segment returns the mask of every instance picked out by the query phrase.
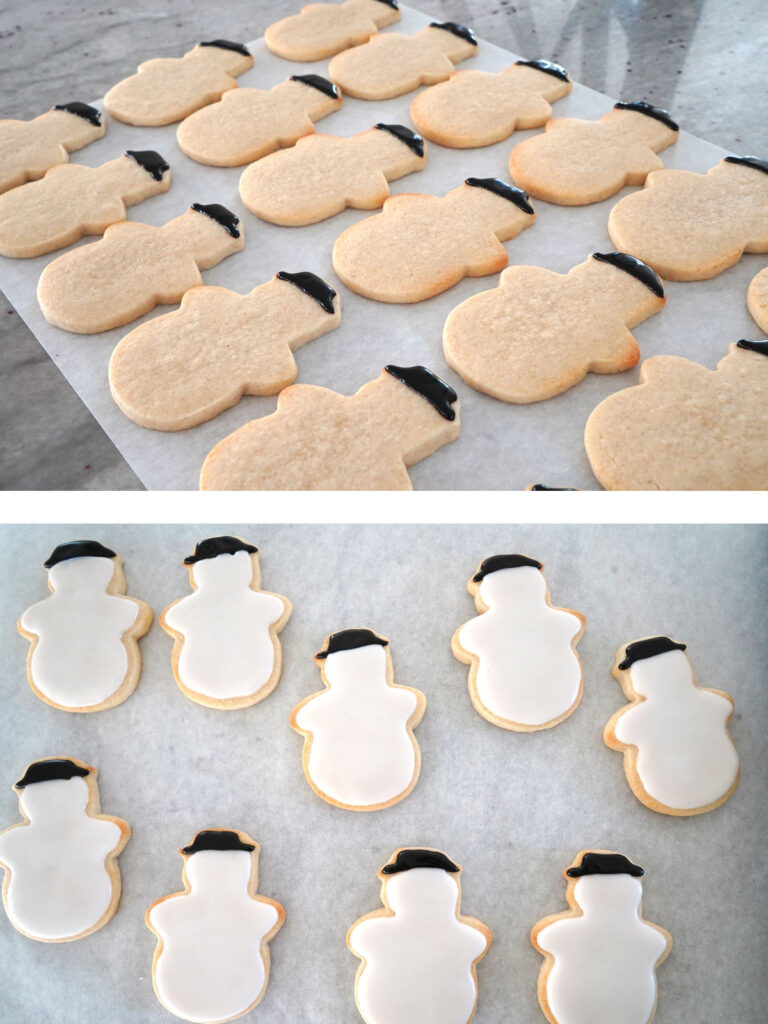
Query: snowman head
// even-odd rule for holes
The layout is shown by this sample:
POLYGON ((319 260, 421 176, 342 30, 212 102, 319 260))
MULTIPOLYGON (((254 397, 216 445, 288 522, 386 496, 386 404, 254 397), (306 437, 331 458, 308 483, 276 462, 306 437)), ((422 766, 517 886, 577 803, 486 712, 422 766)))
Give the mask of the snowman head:
POLYGON ((228 889, 247 890, 252 875, 256 845, 248 841, 244 834, 235 831, 217 829, 200 831, 191 843, 180 851, 185 858, 185 874, 191 888, 214 889, 220 891, 228 889))
POLYGON ((93 770, 69 759, 52 758, 30 764, 24 775, 14 786, 18 790, 22 811, 33 825, 36 821, 49 822, 53 819, 64 819, 80 816, 84 813, 89 800, 90 792, 86 778, 93 770))
POLYGON ((483 561, 472 582, 479 585, 479 593, 484 603, 489 607, 500 604, 505 607, 528 604, 531 600, 544 602, 546 598, 546 583, 542 571, 542 563, 525 555, 517 554, 491 556, 483 561))
POLYGON ((258 548, 236 537, 228 536, 220 536, 206 539, 197 543, 193 554, 184 558, 184 564, 191 567, 193 579, 196 585, 209 587, 238 585, 249 587, 253 581, 254 569, 251 555, 257 553, 258 548))
POLYGON ((690 663, 685 653, 686 644, 678 643, 665 636, 655 636, 627 644, 624 658, 618 665, 620 671, 630 671, 632 686, 636 693, 647 698, 663 697, 676 688, 690 686, 693 682, 693 675, 690 663))
POLYGON ((70 592, 82 586, 84 579, 94 586, 106 589, 114 576, 116 553, 97 541, 81 540, 59 544, 43 565, 49 570, 49 581, 54 590, 61 593, 70 592))
POLYGON ((622 854, 603 852, 586 852, 581 855, 579 864, 566 869, 566 877, 577 879, 573 890, 574 898, 586 915, 595 914, 603 918, 614 915, 622 916, 635 914, 642 898, 642 885, 639 878, 644 874, 643 869, 634 864, 622 854))
POLYGON ((324 675, 329 684, 342 686, 348 682, 358 687, 362 683, 369 682, 373 684, 386 680, 387 648, 389 641, 368 629, 348 629, 330 635, 324 648, 316 654, 316 660, 324 662, 324 675))
POLYGON ((399 850, 392 861, 381 869, 380 876, 386 881, 386 903, 395 915, 418 914, 420 919, 433 919, 437 917, 451 917, 455 915, 459 897, 458 880, 460 868, 438 850, 409 848, 399 850))

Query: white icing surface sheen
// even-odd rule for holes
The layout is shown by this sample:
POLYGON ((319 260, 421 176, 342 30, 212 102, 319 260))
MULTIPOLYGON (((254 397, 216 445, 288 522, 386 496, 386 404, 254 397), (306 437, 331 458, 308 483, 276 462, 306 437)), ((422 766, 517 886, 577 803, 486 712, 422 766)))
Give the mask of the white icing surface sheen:
POLYGON ((482 704, 494 715, 507 721, 527 726, 540 726, 566 713, 577 699, 582 669, 570 643, 581 629, 581 620, 571 612, 550 607, 546 600, 546 582, 542 572, 531 565, 500 570, 489 574, 480 583, 479 593, 488 610, 465 624, 459 631, 458 639, 462 648, 479 659, 476 674, 477 694, 482 704))
POLYGON ((555 957, 547 980, 546 997, 557 1024, 646 1024, 652 1015, 656 999, 655 963, 666 949, 666 938, 640 918, 638 909, 642 894, 642 885, 638 879, 626 874, 590 875, 578 879, 574 887, 574 898, 583 912, 583 916, 558 920, 541 930, 537 940, 541 948, 555 957))
POLYGON ((459 892, 455 876, 438 868, 416 868, 387 877, 386 899, 394 915, 364 919, 353 928, 349 937, 351 948, 366 961, 357 983, 357 997, 360 1010, 368 1024, 465 1024, 472 1016, 477 996, 477 988, 471 965, 487 948, 487 939, 481 931, 458 920, 456 916, 459 892))
POLYGON ((21 807, 31 824, 15 827, 0 836, 0 860, 11 872, 6 897, 6 909, 13 924, 32 937, 50 940, 72 938, 93 928, 107 912, 113 897, 112 881, 105 867, 106 858, 120 842, 122 830, 113 822, 90 817, 85 810, 89 795, 88 785, 81 776, 66 780, 54 780, 28 785, 21 792, 21 807))
POLYGON ((27 609, 21 617, 21 627, 38 638, 31 657, 31 674, 35 686, 50 700, 65 707, 89 707, 106 701, 123 683, 128 667, 127 651, 122 641, 123 634, 133 626, 139 614, 139 606, 127 597, 106 593, 116 568, 112 559, 86 556, 67 560, 54 565, 48 572, 54 593, 27 609))
POLYGON ((616 721, 615 734, 621 742, 637 746, 637 771, 644 787, 651 797, 669 807, 682 810, 701 807, 720 799, 730 790, 737 776, 739 765, 738 755, 727 730, 727 720, 733 709, 731 702, 722 696, 699 688, 695 685, 691 665, 684 651, 673 650, 635 662, 629 669, 633 690, 646 699, 625 711, 616 721))

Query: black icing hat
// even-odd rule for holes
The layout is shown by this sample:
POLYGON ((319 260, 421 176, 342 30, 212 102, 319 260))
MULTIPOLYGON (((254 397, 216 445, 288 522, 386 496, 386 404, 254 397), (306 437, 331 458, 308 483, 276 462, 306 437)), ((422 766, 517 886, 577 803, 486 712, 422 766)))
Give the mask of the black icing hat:
POLYGON ((231 555, 241 551, 252 553, 258 553, 257 547, 233 536, 218 536, 197 542, 194 553, 184 558, 184 564, 189 565, 202 560, 214 558, 220 555, 227 554, 231 555))
POLYGON ((244 44, 222 39, 208 41, 201 41, 199 45, 203 47, 215 47, 239 53, 245 56, 251 56, 250 52, 244 44))
POLYGON ((292 272, 280 271, 275 275, 278 279, 292 284, 301 291, 315 300, 326 313, 334 314, 334 305, 333 300, 336 296, 337 292, 322 279, 313 273, 308 271, 292 272))
POLYGON ((222 205, 217 203, 209 204, 201 204, 196 202, 191 205, 191 210, 198 212, 206 216, 220 224, 232 237, 237 238, 241 236, 237 226, 239 223, 239 217, 231 211, 222 205))
POLYGON ((84 119, 88 121, 95 126, 101 126, 102 122, 102 116, 99 110, 85 103, 77 101, 61 104, 55 104, 52 109, 54 110, 67 112, 84 119))
POLYGON ((29 785, 54 780, 68 780, 74 777, 84 777, 90 774, 91 769, 77 764, 68 759, 51 758, 31 763, 28 767, 23 777, 15 783, 15 789, 22 789, 29 785))
POLYGON ((592 253, 592 259, 609 264, 633 276, 660 298, 664 298, 664 289, 658 276, 652 268, 634 256, 619 252, 609 253, 592 253))
POLYGON ((474 46, 478 45, 477 38, 473 30, 466 26, 453 22, 431 22, 429 26, 449 32, 465 40, 474 46))
POLYGON ((742 165, 762 172, 768 174, 768 161, 763 160, 755 156, 748 155, 746 156, 728 156, 724 158, 724 162, 742 165))
POLYGON ((397 138, 420 157, 424 157, 424 141, 421 135, 402 125, 379 122, 374 125, 374 128, 388 133, 397 138))
POLYGON ((530 203, 528 194, 523 190, 509 184, 498 178, 486 178, 468 177, 464 183, 470 186, 483 189, 511 202, 524 212, 530 215, 534 214, 534 209, 530 203))
POLYGON ((198 852, 211 850, 218 851, 237 851, 254 852, 255 844, 243 842, 237 832, 229 830, 204 830, 197 833, 192 843, 179 851, 184 855, 190 855, 198 852))
POLYGON ((418 365, 409 367, 401 367, 388 363, 384 368, 385 372, 399 380, 410 389, 425 398, 442 417, 450 421, 455 420, 456 412, 452 407, 457 399, 457 395, 454 389, 426 367, 418 365))
POLYGON ((149 173, 154 180, 161 181, 165 171, 169 170, 170 166, 167 162, 160 154, 155 151, 144 151, 126 150, 125 155, 131 158, 145 170, 149 173))
POLYGON ((742 339, 737 342, 737 347, 745 350, 749 350, 764 355, 768 355, 768 341, 759 341, 744 339, 742 339))
POLYGON ((307 74, 303 75, 296 75, 290 76, 290 80, 302 83, 323 93, 332 98, 339 98, 339 92, 337 86, 325 77, 315 74, 307 74))
POLYGON ((650 117, 662 123, 673 131, 679 131, 679 126, 672 118, 668 111, 662 108, 657 107, 644 101, 627 102, 620 101, 614 104, 614 109, 627 110, 634 111, 650 117))
POLYGON ((567 876, 574 878, 597 874, 603 875, 618 874, 627 874, 634 877, 640 877, 645 873, 642 868, 634 864, 624 855, 615 853, 585 852, 582 857, 579 865, 568 868, 566 872, 567 876))
POLYGON ((64 543, 57 546, 49 557, 44 563, 44 567, 48 569, 63 561, 81 557, 91 557, 112 558, 116 557, 116 552, 106 547, 97 541, 89 540, 79 540, 64 543))
POLYGON ((478 571, 473 577, 473 582, 479 582, 486 576, 503 569, 516 568, 528 566, 541 570, 543 566, 539 561, 521 554, 506 554, 491 556, 483 560, 478 571))
POLYGON ((454 874, 460 870, 446 855, 439 851, 427 849, 410 848, 398 851, 394 861, 385 865, 381 870, 381 874, 390 875, 418 868, 437 868, 454 874))
POLYGON ((637 661, 653 657, 660 654, 675 650, 686 650, 686 644, 676 642, 665 636, 656 636, 631 643, 627 645, 624 658, 617 667, 621 670, 628 669, 637 661))
POLYGON ((325 659, 331 654, 373 645, 388 646, 389 641, 379 636, 369 629, 361 628, 353 628, 330 634, 326 647, 314 656, 319 659, 325 659))
POLYGON ((533 60, 519 60, 515 62, 516 65, 529 67, 558 78, 569 83, 570 79, 567 70, 560 64, 548 60, 540 59, 533 60))

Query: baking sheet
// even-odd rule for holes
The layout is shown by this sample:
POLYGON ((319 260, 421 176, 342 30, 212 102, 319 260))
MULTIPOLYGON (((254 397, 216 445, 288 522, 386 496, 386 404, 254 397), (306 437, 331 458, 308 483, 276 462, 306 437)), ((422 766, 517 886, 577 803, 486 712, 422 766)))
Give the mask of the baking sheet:
POLYGON ((674 936, 674 949, 660 969, 657 1024, 761 1024, 768 1001, 768 919, 765 908, 768 747, 766 736, 768 638, 764 618, 768 565, 765 526, 264 526, 220 524, 200 526, 29 526, 0 528, 2 708, 0 723, 0 828, 20 820, 12 785, 28 761, 51 755, 74 755, 98 767, 102 808, 131 822, 133 835, 120 860, 124 892, 116 915, 101 931, 70 944, 40 944, 18 934, 0 912, 0 1019, 17 1024, 162 1024, 173 1019, 156 1001, 150 979, 155 939, 143 923, 144 911, 156 898, 179 890, 182 861, 176 851, 204 826, 241 827, 261 843, 260 892, 284 903, 288 919, 272 944, 272 974, 264 1002, 246 1020, 283 1024, 352 1024, 358 1020, 353 993, 357 960, 345 947, 346 930, 359 916, 380 906, 377 871, 399 845, 435 845, 462 864, 463 911, 487 923, 495 939, 480 967, 477 1024, 541 1024, 535 985, 541 960, 528 942, 529 929, 540 917, 565 909, 563 870, 581 848, 618 848, 646 869, 644 914, 674 936), (55 710, 35 697, 25 680, 26 642, 13 631, 17 614, 47 593, 43 559, 61 541, 84 536, 102 540, 124 555, 129 594, 146 599, 157 613, 188 590, 183 558, 200 538, 221 532, 236 532, 260 546, 264 586, 289 597, 295 610, 282 635, 285 668, 278 688, 265 701, 247 710, 226 713, 199 706, 181 695, 169 670, 172 642, 156 623, 141 644, 144 668, 138 688, 125 703, 109 711, 77 716, 55 710), (608 671, 620 643, 659 631, 686 641, 701 683, 728 690, 737 702, 731 730, 743 764, 740 787, 722 809, 696 818, 672 819, 645 809, 628 790, 619 755, 602 744, 602 727, 624 698, 608 671), (428 708, 416 734, 422 753, 422 777, 407 800, 372 815, 341 811, 314 796, 301 770, 302 739, 288 725, 291 708, 322 685, 311 657, 329 631, 352 626, 371 626, 391 639, 396 682, 418 686, 427 695, 428 708), (472 709, 466 689, 467 669, 450 654, 451 634, 476 612, 465 583, 483 557, 501 550, 521 550, 544 561, 554 603, 583 611, 588 621, 580 647, 585 683, 583 702, 570 718, 552 730, 520 735, 491 726, 472 709))

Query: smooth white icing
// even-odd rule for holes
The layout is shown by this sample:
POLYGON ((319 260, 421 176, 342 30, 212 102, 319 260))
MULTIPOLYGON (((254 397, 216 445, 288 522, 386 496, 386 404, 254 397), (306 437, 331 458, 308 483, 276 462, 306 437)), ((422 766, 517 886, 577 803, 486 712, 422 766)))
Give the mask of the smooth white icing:
POLYGON ((465 1024, 471 1018, 477 998, 477 988, 472 969, 473 962, 484 953, 488 944, 485 934, 476 928, 457 919, 459 891, 455 875, 436 868, 416 868, 387 877, 386 898, 393 915, 364 919, 354 926, 349 935, 349 946, 366 961, 357 981, 357 998, 360 1011, 368 1024, 465 1024))
POLYGON ((264 939, 278 921, 278 912, 272 904, 251 895, 248 887, 252 869, 252 853, 236 850, 220 851, 206 850, 187 856, 185 872, 190 891, 167 898, 150 908, 149 921, 163 943, 153 971, 155 986, 160 999, 171 1012, 189 1021, 206 1022, 227 1020, 241 1014, 259 998, 266 980, 266 966, 261 950, 264 939))
POLYGON ((283 616, 285 606, 280 597, 251 589, 253 566, 250 553, 245 550, 199 561, 193 565, 194 593, 180 600, 165 612, 164 619, 167 625, 183 636, 177 671, 183 685, 195 692, 213 699, 246 697, 255 693, 270 679, 275 667, 275 650, 269 628, 283 616))
POLYGON ((387 649, 379 644, 334 653, 325 658, 324 673, 330 688, 312 698, 296 715, 296 725, 312 734, 307 771, 317 788, 337 802, 360 807, 372 806, 393 800, 410 786, 416 769, 414 745, 406 725, 417 706, 417 697, 408 690, 387 685, 387 649))
POLYGON ((113 899, 113 883, 105 865, 106 857, 114 851, 121 841, 121 830, 114 822, 89 816, 86 811, 89 794, 88 786, 81 776, 66 780, 53 780, 27 785, 20 793, 21 807, 30 824, 14 827, 0 835, 0 860, 11 872, 5 900, 8 916, 14 925, 32 937, 48 940, 70 939, 92 929, 106 913, 113 899))
POLYGON ((646 1024, 655 1007, 656 993, 655 965, 666 949, 666 939, 660 932, 642 920, 638 911, 643 889, 639 879, 626 874, 604 875, 583 876, 576 881, 573 895, 584 916, 562 919, 547 926, 538 933, 537 941, 541 949, 553 955, 554 961, 546 982, 546 998, 557 1024, 646 1024))
POLYGON ((644 700, 626 710, 615 723, 615 736, 623 743, 637 746, 637 771, 644 788, 651 797, 670 808, 688 810, 704 806, 725 796, 735 782, 739 766, 738 756, 725 724, 733 709, 731 702, 721 695, 696 687, 690 662, 683 651, 673 650, 634 663, 629 670, 632 687, 644 700))
POLYGON ((494 715, 509 722, 530 726, 540 726, 566 713, 577 700, 581 678, 581 667, 570 643, 582 628, 581 620, 573 612, 551 607, 546 600, 546 581, 541 571, 530 565, 499 570, 486 576, 480 583, 479 593, 488 610, 465 624, 459 631, 458 640, 464 650, 477 657, 476 684, 478 698, 484 707, 494 715))
POLYGON ((53 594, 24 611, 20 621, 24 630, 38 637, 32 653, 30 668, 33 683, 42 694, 55 703, 67 707, 90 707, 107 701, 123 684, 128 668, 128 654, 121 637, 136 623, 140 607, 128 597, 106 593, 116 568, 112 559, 86 556, 59 562, 48 571, 53 594))

